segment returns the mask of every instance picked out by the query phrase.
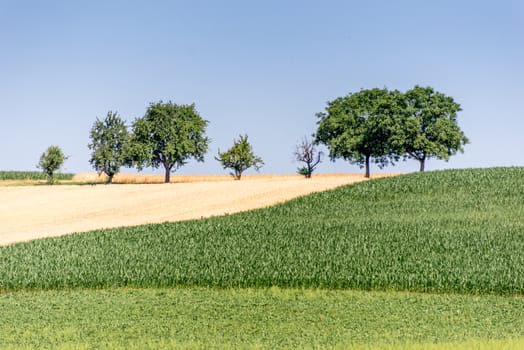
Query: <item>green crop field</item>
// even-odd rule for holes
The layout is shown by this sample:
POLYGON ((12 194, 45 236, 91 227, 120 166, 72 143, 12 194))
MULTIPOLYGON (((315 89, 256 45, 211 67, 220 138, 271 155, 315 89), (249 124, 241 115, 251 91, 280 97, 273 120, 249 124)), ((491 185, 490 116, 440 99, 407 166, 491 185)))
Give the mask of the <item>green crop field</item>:
POLYGON ((101 348, 216 347, 289 348, 304 347, 345 348, 350 345, 360 348, 428 348, 434 342, 438 348, 515 348, 524 344, 524 176, 524 168, 495 168, 489 169, 442 171, 375 180, 304 197, 270 208, 210 219, 100 231, 9 246, 0 249, 0 307, 5 315, 29 314, 23 321, 13 321, 0 327, 0 332, 9 334, 3 348, 20 344, 32 349, 65 343, 64 348, 91 347, 101 348), (62 324, 65 312, 80 308, 70 322, 68 328, 62 324), (165 324, 160 334, 148 330, 148 324, 165 324), (87 324, 94 328, 88 334, 72 335, 87 324), (56 310, 43 321, 36 310, 56 310), (106 300, 107 314, 96 310, 102 299, 106 300), (17 333, 8 325, 27 325, 17 333), (183 295, 184 303, 171 301, 183 295), (34 337, 43 328, 44 337, 34 337), (281 299, 275 300, 275 289, 281 299), (113 328, 102 325, 113 322, 113 328), (126 313, 117 308, 133 310, 126 313))
MULTIPOLYGON (((0 171, 0 180, 47 180, 46 174, 42 172, 24 171, 0 171)), ((56 180, 71 180, 75 174, 62 173, 55 173, 54 176, 56 180)))
MULTIPOLYGON (((350 345, 364 348, 369 345, 398 347, 407 343, 420 346, 430 343, 451 343, 457 345, 478 338, 510 339, 522 332, 522 318, 524 314, 524 304, 521 299, 496 296, 475 297, 456 295, 319 290, 273 289, 252 289, 168 288, 41 291, 0 295, 0 308, 3 312, 0 318, 0 349, 24 345, 28 348, 51 348, 59 344, 64 348, 124 349, 131 347, 143 349, 171 348, 175 346, 194 348, 237 348, 243 346, 274 348, 346 348, 350 345)), ((510 344, 517 344, 515 339, 510 344)))

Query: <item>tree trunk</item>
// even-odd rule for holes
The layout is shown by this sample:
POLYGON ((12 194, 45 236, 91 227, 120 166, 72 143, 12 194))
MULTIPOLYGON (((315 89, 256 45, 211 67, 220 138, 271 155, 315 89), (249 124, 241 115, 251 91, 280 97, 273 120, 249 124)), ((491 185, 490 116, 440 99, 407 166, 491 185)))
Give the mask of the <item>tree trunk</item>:
POLYGON ((171 168, 169 167, 165 167, 165 183, 170 183, 171 168))
POLYGON ((306 176, 307 179, 310 179, 312 176, 313 169, 311 165, 312 164, 308 164, 308 170, 306 176))
POLYGON ((426 158, 424 156, 423 158, 419 160, 420 164, 420 168, 419 170, 420 172, 424 172, 425 168, 425 162, 426 158))
POLYGON ((235 180, 241 180, 241 178, 243 170, 241 169, 235 168, 234 171, 235 173, 234 174, 235 180))
POLYGON ((370 156, 368 155, 366 155, 365 162, 365 176, 366 178, 370 178, 370 156))
POLYGON ((106 183, 111 184, 113 183, 113 180, 114 174, 108 174, 108 182, 106 183))

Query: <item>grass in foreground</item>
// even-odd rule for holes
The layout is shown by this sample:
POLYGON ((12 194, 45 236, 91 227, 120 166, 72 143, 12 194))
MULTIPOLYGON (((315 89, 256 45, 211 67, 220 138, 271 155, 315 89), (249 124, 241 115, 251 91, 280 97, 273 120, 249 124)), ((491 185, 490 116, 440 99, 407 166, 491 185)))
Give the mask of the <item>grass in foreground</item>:
POLYGON ((471 293, 524 294, 524 168, 494 169, 449 171, 420 174, 370 181, 304 197, 274 207, 230 216, 194 221, 108 230, 5 247, 0 249, 0 290, 121 287, 125 286, 146 287, 199 286, 228 287, 279 287, 345 288, 369 290, 398 290, 471 293))
POLYGON ((475 344, 480 346, 492 344, 524 344, 524 302, 522 298, 492 296, 436 295, 409 293, 271 289, 232 289, 178 288, 174 289, 123 289, 25 292, 0 294, 0 335, 0 348, 74 348, 121 349, 138 348, 142 349, 171 348, 175 346, 194 348, 347 348, 352 345, 363 349, 384 348, 426 348, 431 344, 439 344, 446 349, 448 345, 475 344))

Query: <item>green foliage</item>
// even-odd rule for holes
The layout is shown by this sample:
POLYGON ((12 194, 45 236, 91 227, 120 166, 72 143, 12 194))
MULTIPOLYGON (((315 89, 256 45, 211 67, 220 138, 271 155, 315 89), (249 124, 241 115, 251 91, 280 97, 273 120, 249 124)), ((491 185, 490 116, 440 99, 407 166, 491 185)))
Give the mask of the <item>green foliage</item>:
POLYGON ((329 102, 325 112, 317 113, 318 127, 315 141, 326 145, 329 149, 330 159, 343 158, 366 169, 366 177, 370 177, 370 161, 373 160, 380 168, 398 158, 391 146, 390 141, 392 130, 391 126, 394 122, 394 116, 397 111, 397 97, 400 92, 376 88, 368 90, 364 90, 338 98, 333 101, 329 102))
MULTIPOLYGON (((0 171, 0 180, 48 180, 48 175, 42 172, 22 171, 0 171)), ((54 173, 53 175, 55 180, 72 180, 74 174, 68 173, 54 173)))
POLYGON ((459 151, 463 153, 463 146, 469 142, 457 122, 457 114, 461 109, 459 104, 450 97, 436 91, 430 87, 415 86, 401 97, 405 99, 406 108, 400 116, 400 120, 396 125, 395 132, 393 136, 392 143, 398 148, 400 153, 417 160, 420 162, 420 171, 424 170, 426 160, 432 158, 447 160, 459 151))
POLYGON ((177 288, 173 289, 124 289, 43 291, 0 295, 0 309, 2 313, 0 320, 0 348, 63 349, 168 349, 176 348, 219 349, 259 348, 270 349, 338 348, 377 349, 409 349, 411 344, 425 344, 416 349, 427 349, 430 344, 454 342, 455 346, 447 349, 457 349, 457 344, 473 339, 481 344, 492 339, 523 338, 524 304, 522 298, 490 296, 477 297, 454 295, 314 290, 252 289, 177 288))
POLYGON ((100 173, 103 172, 108 176, 108 183, 112 183, 113 176, 119 172, 120 168, 126 161, 126 153, 129 140, 129 134, 124 121, 119 116, 117 112, 109 111, 105 119, 101 121, 97 118, 91 129, 90 134, 91 143, 87 146, 92 152, 90 162, 95 170, 100 173))
POLYGON ((297 146, 293 154, 296 161, 305 163, 305 165, 297 169, 298 174, 303 175, 307 178, 311 178, 312 174, 317 166, 320 164, 323 154, 321 151, 317 151, 314 142, 305 137, 301 141, 297 146))
POLYGON ((324 144, 329 148, 331 159, 342 158, 366 168, 366 176, 369 177, 369 164, 372 159, 380 168, 403 157, 417 159, 420 163, 420 171, 424 171, 426 159, 434 158, 448 160, 450 156, 463 151, 463 146, 469 142, 457 123, 457 113, 462 109, 452 98, 436 91, 432 88, 416 86, 404 94, 396 90, 378 89, 364 90, 329 102, 325 113, 318 113, 318 128, 315 142, 324 144))
POLYGON ((192 221, 107 230, 53 239, 48 239, 0 248, 0 290, 67 288, 97 288, 113 286, 158 287, 176 286, 257 287, 279 286, 284 287, 340 288, 470 293, 524 294, 524 228, 522 219, 524 211, 524 168, 496 168, 490 169, 445 171, 374 180, 304 197, 270 208, 221 217, 192 221))
POLYGON ((54 173, 59 170, 67 158, 63 153, 61 149, 57 146, 50 146, 41 156, 37 167, 41 169, 47 175, 48 181, 51 185, 55 182, 54 173))
POLYGON ((306 177, 307 178, 311 178, 312 174, 312 169, 307 167, 308 166, 304 166, 297 168, 297 173, 306 177))
POLYGON ((247 135, 240 135, 238 140, 233 140, 233 146, 225 152, 218 151, 218 155, 214 158, 221 163, 224 169, 230 169, 234 172, 230 174, 236 178, 234 179, 240 180, 243 172, 252 167, 258 171, 264 164, 262 159, 254 154, 251 144, 249 143, 247 135))
POLYGON ((170 101, 166 103, 160 101, 149 106, 144 117, 136 119, 133 124, 133 131, 131 141, 130 152, 132 163, 140 170, 145 166, 156 168, 163 166, 165 170, 165 182, 170 182, 170 173, 187 163, 189 159, 193 158, 200 162, 204 161, 204 156, 208 148, 209 140, 205 135, 205 131, 208 121, 202 119, 195 109, 195 105, 177 105, 170 101))

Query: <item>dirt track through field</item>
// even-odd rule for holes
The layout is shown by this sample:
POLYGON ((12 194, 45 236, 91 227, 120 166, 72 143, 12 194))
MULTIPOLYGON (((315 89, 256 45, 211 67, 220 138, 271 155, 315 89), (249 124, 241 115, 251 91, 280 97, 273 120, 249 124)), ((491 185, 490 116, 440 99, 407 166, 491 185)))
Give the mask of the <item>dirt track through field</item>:
POLYGON ((55 236, 98 229, 201 218, 226 214, 264 207, 310 193, 334 188, 342 185, 364 180, 361 175, 326 175, 307 180, 301 176, 254 176, 241 181, 215 181, 162 184, 132 184, 104 185, 22 186, 8 187, 0 185, 0 245, 4 245, 38 238, 55 236))

